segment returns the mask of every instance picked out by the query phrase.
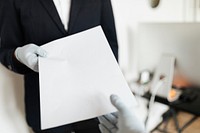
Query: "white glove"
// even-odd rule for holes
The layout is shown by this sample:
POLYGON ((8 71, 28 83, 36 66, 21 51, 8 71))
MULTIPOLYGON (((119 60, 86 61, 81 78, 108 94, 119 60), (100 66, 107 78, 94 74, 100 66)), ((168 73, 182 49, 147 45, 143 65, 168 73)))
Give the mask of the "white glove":
POLYGON ((109 114, 104 116, 99 117, 99 121, 100 121, 99 127, 102 133, 146 133, 144 125, 137 117, 135 113, 127 107, 119 97, 115 95, 111 95, 110 100, 111 98, 111 103, 117 108, 118 112, 118 113, 109 114))
POLYGON ((38 59, 39 55, 41 57, 46 57, 47 53, 47 52, 40 47, 34 44, 30 44, 26 45, 22 47, 18 47, 15 51, 15 56, 17 59, 18 60, 25 65, 31 69, 36 72, 38 72, 38 59))

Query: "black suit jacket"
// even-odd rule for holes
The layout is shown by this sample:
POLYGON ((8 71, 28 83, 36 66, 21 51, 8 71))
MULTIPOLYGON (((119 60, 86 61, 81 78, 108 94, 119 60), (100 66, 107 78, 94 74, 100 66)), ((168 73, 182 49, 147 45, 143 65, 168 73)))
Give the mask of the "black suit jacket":
POLYGON ((65 31, 64 27, 62 23, 52 0, 2 0, 3 6, 0 12, 3 14, 2 20, 1 29, 0 59, 1 63, 8 68, 13 71, 24 75, 25 85, 25 103, 26 115, 27 121, 30 126, 35 129, 40 129, 40 119, 39 84, 39 78, 38 73, 34 72, 24 65, 20 63, 14 58, 13 54, 16 48, 27 44, 32 43, 39 45, 39 46, 54 40, 74 34, 88 29, 96 26, 101 25, 112 49, 114 54, 117 59, 118 55, 118 47, 115 27, 113 13, 110 0, 72 0, 71 7, 69 25, 68 31, 65 31))

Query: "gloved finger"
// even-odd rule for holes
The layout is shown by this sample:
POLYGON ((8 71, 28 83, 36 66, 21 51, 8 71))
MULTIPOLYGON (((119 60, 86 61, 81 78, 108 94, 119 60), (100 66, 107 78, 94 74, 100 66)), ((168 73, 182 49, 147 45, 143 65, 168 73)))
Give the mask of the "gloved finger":
POLYGON ((119 116, 118 112, 113 112, 115 113, 110 113, 117 118, 119 117, 119 116))
POLYGON ((113 122, 111 122, 103 116, 99 116, 101 117, 98 117, 100 123, 106 127, 107 129, 111 129, 117 126, 111 123, 113 122))
POLYGON ((46 57, 47 56, 47 52, 43 49, 44 48, 38 47, 36 51, 36 54, 41 57, 46 57))
POLYGON ((99 124, 99 128, 101 132, 102 133, 112 133, 104 126, 105 125, 99 124))
POLYGON ((117 133, 118 129, 119 128, 114 128, 110 129, 111 131, 111 133, 117 133))
POLYGON ((103 116, 113 124, 116 125, 118 121, 118 119, 112 114, 108 114, 103 116))
POLYGON ((38 72, 38 59, 37 55, 33 54, 32 54, 30 55, 29 56, 27 62, 29 67, 36 72, 38 72))
POLYGON ((32 70, 36 72, 40 72, 39 71, 38 65, 36 66, 32 69, 32 70))
POLYGON ((35 58, 36 62, 35 65, 34 65, 32 70, 36 71, 34 72, 39 72, 38 62, 38 58, 39 57, 35 58))
POLYGON ((116 95, 111 95, 110 98, 112 104, 117 108, 120 113, 124 113, 127 112, 128 108, 127 107, 121 99, 116 95))

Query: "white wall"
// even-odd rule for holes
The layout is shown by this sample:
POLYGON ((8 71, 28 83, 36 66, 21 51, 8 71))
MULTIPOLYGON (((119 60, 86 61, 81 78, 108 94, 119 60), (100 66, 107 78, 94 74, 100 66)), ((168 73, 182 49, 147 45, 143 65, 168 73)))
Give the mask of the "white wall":
POLYGON ((10 71, 5 68, 0 64, 0 133, 29 133, 29 130, 26 124, 24 110, 24 92, 23 77, 20 75, 18 75, 10 71))
POLYGON ((116 21, 116 25, 118 34, 119 44, 119 55, 120 65, 126 76, 127 80, 133 79, 137 79, 137 69, 135 64, 136 64, 138 59, 136 56, 137 51, 135 47, 136 47, 135 39, 137 26, 139 22, 183 22, 187 20, 189 21, 193 21, 194 20, 193 13, 194 2, 190 2, 194 0, 161 0, 160 4, 158 8, 152 9, 149 5, 148 0, 112 0, 116 21))

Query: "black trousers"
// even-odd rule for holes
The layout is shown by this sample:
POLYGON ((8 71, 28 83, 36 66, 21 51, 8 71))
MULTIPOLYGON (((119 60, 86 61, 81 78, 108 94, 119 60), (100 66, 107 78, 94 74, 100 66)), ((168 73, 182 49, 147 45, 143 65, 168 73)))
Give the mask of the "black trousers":
POLYGON ((80 133, 101 133, 98 126, 99 122, 98 119, 92 119, 84 121, 71 124, 70 125, 66 125, 50 129, 38 131, 35 131, 33 128, 34 132, 35 133, 73 133, 71 132, 80 133))

